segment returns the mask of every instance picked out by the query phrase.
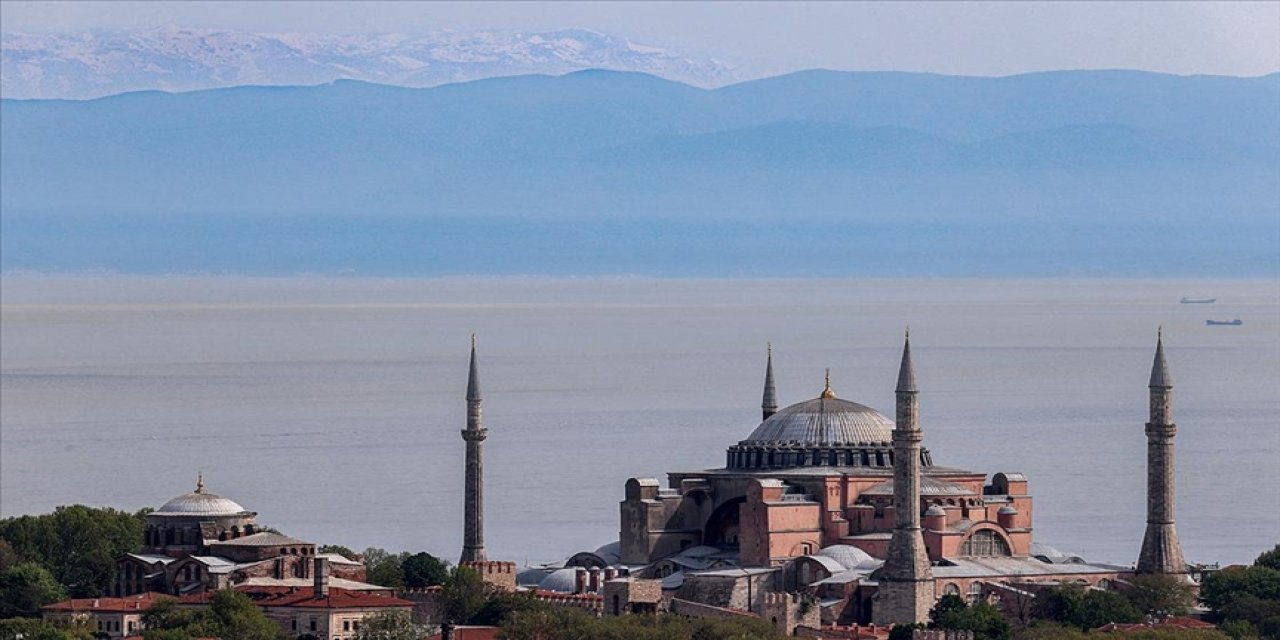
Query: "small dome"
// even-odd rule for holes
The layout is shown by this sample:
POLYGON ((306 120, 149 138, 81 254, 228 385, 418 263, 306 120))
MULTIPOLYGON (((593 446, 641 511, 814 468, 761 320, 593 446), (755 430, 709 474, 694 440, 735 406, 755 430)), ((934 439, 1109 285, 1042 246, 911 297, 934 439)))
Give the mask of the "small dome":
POLYGON ((998 515, 1016 515, 1019 513, 1017 509, 1009 505, 1001 507, 998 511, 998 515))
POLYGON ((569 593, 573 593, 576 589, 576 577, 577 569, 571 567, 554 570, 539 581, 538 588, 543 590, 569 593))
POLYGON ((926 511, 924 515, 928 517, 946 516, 946 511, 939 505, 936 504, 929 507, 926 511))
POLYGON ((175 497, 164 504, 157 511, 153 512, 154 515, 189 516, 232 516, 248 513, 246 509, 234 501, 216 494, 207 491, 204 486, 203 477, 198 477, 196 491, 175 497))
POLYGON ((893 421, 871 408, 854 402, 840 399, 825 392, 822 397, 794 404, 779 411, 761 423, 743 443, 815 444, 830 445, 869 443, 887 443, 892 441, 893 421))
POLYGON ((864 568, 870 563, 878 563, 877 560, 861 549, 850 545, 842 545, 838 544, 822 548, 815 555, 831 558, 848 570, 864 568))

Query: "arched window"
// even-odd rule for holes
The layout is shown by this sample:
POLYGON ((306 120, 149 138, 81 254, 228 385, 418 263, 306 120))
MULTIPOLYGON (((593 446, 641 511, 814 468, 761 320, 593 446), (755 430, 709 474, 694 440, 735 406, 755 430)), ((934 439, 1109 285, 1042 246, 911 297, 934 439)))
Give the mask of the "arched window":
POLYGON ((974 581, 976 582, 971 583, 969 587, 969 598, 970 602, 976 602, 982 598, 983 587, 982 583, 974 581))
POLYGON ((984 529, 974 533, 964 541, 960 550, 960 556, 990 557, 995 556, 1012 556, 1011 551, 1005 539, 994 531, 989 529, 984 529))
POLYGON ((960 590, 959 586, 955 583, 949 583, 944 586, 943 595, 949 595, 960 596, 960 590))

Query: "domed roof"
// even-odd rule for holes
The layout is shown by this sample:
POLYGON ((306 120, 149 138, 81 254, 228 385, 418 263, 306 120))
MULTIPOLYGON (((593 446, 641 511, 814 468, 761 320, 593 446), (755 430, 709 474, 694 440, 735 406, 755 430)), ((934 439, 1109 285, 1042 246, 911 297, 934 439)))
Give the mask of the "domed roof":
POLYGON ((883 443, 891 442, 894 422, 872 408, 853 402, 837 398, 827 389, 821 397, 791 405, 782 409, 762 422, 744 442, 752 443, 811 444, 831 445, 836 444, 883 443))
POLYGON ((234 501, 206 490, 202 477, 198 477, 196 491, 175 497, 160 507, 153 515, 170 516, 231 516, 247 513, 246 509, 234 501))
POLYGON ((543 590, 569 593, 573 593, 576 588, 576 575, 577 569, 569 567, 555 570, 548 574, 539 581, 538 588, 543 590))
POLYGON ((837 544, 822 548, 815 555, 827 557, 833 559, 847 570, 862 568, 868 568, 879 565, 880 561, 871 556, 861 549, 850 545, 837 544))

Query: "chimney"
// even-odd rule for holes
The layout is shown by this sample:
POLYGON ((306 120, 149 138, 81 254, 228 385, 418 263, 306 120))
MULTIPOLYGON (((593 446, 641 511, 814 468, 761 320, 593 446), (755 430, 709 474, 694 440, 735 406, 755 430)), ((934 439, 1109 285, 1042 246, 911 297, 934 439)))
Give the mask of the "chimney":
POLYGON ((588 576, 586 569, 578 566, 575 570, 575 585, 573 593, 576 594, 581 594, 586 592, 588 576))
POLYGON ((313 596, 318 599, 328 597, 329 593, 329 574, 330 570, 328 558, 322 557, 316 557, 314 560, 313 583, 313 596))
POLYGON ((589 568, 589 577, 588 592, 593 593, 599 593, 601 589, 601 569, 597 567, 589 568))
POLYGON ((611 566, 605 568, 604 578, 606 581, 615 579, 615 578, 619 577, 619 572, 617 568, 611 566))

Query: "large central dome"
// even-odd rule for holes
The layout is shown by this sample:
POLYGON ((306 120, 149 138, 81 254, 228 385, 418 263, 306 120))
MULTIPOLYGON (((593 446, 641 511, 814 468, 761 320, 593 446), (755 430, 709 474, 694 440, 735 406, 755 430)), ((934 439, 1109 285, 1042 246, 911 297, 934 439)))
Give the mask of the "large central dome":
POLYGON ((229 516, 242 515, 248 513, 241 505, 232 500, 206 490, 202 477, 199 477, 195 491, 175 497, 164 504, 152 515, 167 516, 229 516))
MULTIPOLYGON (((726 453, 727 468, 755 472, 766 470, 823 467, 867 467, 888 471, 893 465, 893 440, 894 422, 874 409, 858 403, 837 398, 831 387, 828 375, 826 387, 819 397, 791 405, 773 413, 769 412, 772 396, 766 391, 764 410, 766 417, 748 437, 729 447, 726 453)), ((928 452, 921 448, 921 464, 927 468, 932 464, 928 452)), ((767 381, 766 389, 772 389, 767 381)))
POLYGON ((743 442, 756 444, 849 445, 891 443, 894 422, 877 411, 865 405, 825 395, 824 396, 788 406, 762 422, 743 442))

